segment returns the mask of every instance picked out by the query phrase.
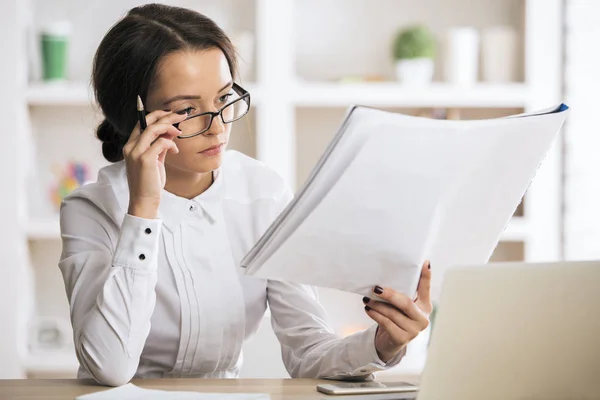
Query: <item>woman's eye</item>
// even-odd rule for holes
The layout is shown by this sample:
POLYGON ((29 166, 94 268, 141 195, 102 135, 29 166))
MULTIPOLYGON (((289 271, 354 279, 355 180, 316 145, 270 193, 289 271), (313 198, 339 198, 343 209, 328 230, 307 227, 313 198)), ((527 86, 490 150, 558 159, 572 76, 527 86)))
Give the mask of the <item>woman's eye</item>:
POLYGON ((222 103, 226 102, 233 94, 233 92, 229 92, 231 93, 228 93, 224 95, 219 98, 219 101, 222 103))
POLYGON ((189 107, 184 109, 183 109, 179 111, 176 111, 177 114, 182 115, 188 115, 188 116, 192 114, 195 110, 193 107, 189 107))

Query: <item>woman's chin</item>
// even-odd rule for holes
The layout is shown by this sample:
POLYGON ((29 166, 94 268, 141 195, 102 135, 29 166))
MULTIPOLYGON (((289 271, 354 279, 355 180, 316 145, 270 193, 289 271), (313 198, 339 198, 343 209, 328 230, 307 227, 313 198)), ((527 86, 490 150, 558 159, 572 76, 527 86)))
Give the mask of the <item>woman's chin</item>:
POLYGON ((222 162, 223 152, 216 155, 210 156, 206 156, 200 153, 199 152, 200 161, 198 164, 198 172, 206 172, 213 171, 221 167, 222 162))

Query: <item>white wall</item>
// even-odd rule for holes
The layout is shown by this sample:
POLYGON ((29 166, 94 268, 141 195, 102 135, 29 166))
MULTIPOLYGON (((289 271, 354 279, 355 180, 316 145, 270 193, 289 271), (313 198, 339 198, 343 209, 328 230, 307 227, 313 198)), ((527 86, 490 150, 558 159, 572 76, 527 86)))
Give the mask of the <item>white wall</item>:
POLYGON ((6 0, 0 3, 0 14, 4 16, 0 28, 0 52, 4 61, 0 65, 0 87, 2 91, 0 98, 0 119, 2 126, 0 133, 2 148, 0 158, 0 170, 2 185, 0 200, 0 290, 2 297, 0 304, 0 378, 21 378, 24 372, 19 358, 25 351, 25 340, 28 303, 25 236, 23 231, 24 221, 24 208, 20 202, 20 197, 14 194, 22 190, 27 157, 23 145, 25 138, 18 134, 22 129, 25 122, 22 98, 25 92, 26 82, 22 68, 24 57, 24 47, 22 31, 19 23, 21 16, 17 0, 6 0))
POLYGON ((600 90, 600 52, 597 45, 600 40, 600 2, 593 0, 567 0, 566 15, 566 25, 565 90, 566 100, 571 107, 571 113, 566 124, 565 149, 564 227, 565 257, 569 259, 600 259, 600 143, 599 124, 597 119, 598 97, 600 90))

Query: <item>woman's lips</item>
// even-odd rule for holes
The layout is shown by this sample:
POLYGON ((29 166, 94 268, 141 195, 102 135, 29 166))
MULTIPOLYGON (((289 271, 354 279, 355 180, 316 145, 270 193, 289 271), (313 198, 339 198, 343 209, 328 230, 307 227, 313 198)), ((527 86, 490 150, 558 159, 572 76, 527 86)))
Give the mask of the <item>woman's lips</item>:
POLYGON ((220 143, 219 145, 213 146, 204 150, 200 152, 199 153, 206 156, 213 156, 217 155, 221 153, 224 146, 224 143, 220 143))

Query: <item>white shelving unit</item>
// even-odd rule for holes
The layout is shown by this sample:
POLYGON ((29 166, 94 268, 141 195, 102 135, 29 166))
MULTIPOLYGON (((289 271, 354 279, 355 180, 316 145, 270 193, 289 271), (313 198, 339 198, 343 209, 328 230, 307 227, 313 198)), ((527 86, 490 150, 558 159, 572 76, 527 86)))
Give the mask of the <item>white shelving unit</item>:
MULTIPOLYGON (((238 26, 254 33, 256 46, 250 81, 241 84, 251 92, 254 107, 245 122, 236 125, 231 146, 262 160, 274 168, 296 188, 329 140, 322 132, 332 134, 344 110, 353 103, 393 109, 448 108, 466 110, 479 116, 495 116, 547 107, 560 101, 560 26, 561 0, 479 0, 476 5, 467 0, 431 0, 423 3, 405 0, 197 0, 166 1, 195 9, 228 24, 224 29, 230 33, 238 26), (457 87, 441 82, 438 62, 435 83, 425 89, 402 86, 391 79, 388 43, 395 29, 415 21, 425 21, 440 36, 450 26, 470 24, 479 27, 497 24, 510 24, 521 32, 524 51, 521 82, 498 84, 481 83, 471 87, 457 87), (388 82, 338 83, 331 78, 371 71, 383 75, 388 82), (302 17, 315 14, 314 7, 320 7, 315 20, 302 17)), ((91 4, 75 3, 64 0, 31 0, 36 27, 55 18, 70 17, 76 25, 71 50, 71 83, 60 85, 31 82, 24 96, 19 95, 28 111, 30 130, 21 133, 31 137, 37 156, 37 166, 43 193, 49 182, 45 181, 53 164, 70 156, 90 161, 93 174, 104 164, 99 156, 100 146, 93 137, 97 118, 91 89, 88 83, 92 55, 103 34, 116 19, 138 2, 131 0, 110 0, 91 4)), ((524 200, 523 216, 513 218, 502 237, 503 242, 521 244, 522 252, 497 253, 498 259, 550 260, 559 258, 560 238, 560 150, 557 145, 548 156, 524 200)), ((56 215, 30 210, 23 239, 29 241, 33 260, 51 260, 60 254, 60 234, 56 215)), ((260 355, 258 360, 247 357, 243 373, 251 377, 259 364, 263 376, 284 376, 278 348, 265 323, 256 338, 248 345, 247 354, 260 355)), ((347 332, 350 326, 367 326, 370 322, 362 311, 360 299, 324 289, 321 297, 338 332, 347 332), (349 301, 356 302, 356 308, 348 312, 349 301)), ((64 287, 41 291, 55 293, 56 298, 37 298, 38 313, 44 313, 48 303, 65 308, 64 287)), ((26 3, 10 0, 0 6, 6 17, 28 11, 26 3)), ((414 350, 414 360, 387 375, 405 371, 418 371, 422 366, 422 351, 414 350)), ((23 365, 48 365, 46 371, 61 370, 72 361, 56 363, 52 360, 30 360, 23 365)), ((25 189, 16 194, 25 200, 28 194, 25 189)), ((38 275, 41 267, 30 265, 31 270, 38 275)), ((12 304, 0 298, 0 304, 12 304)), ((58 267, 51 272, 58 275, 58 267)))

